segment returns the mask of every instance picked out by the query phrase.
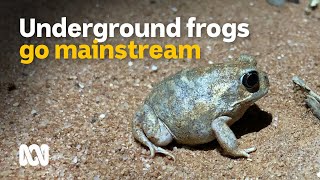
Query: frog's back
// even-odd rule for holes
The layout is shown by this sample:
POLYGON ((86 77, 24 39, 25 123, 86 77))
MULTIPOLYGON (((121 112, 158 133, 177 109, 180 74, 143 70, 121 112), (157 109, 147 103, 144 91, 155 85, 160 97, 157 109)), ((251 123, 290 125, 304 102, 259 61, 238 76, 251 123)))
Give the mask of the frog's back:
POLYGON ((225 70, 231 67, 220 64, 206 67, 195 68, 190 70, 184 70, 174 75, 167 78, 155 87, 146 102, 147 104, 151 106, 156 114, 169 128, 177 139, 186 138, 193 142, 192 137, 199 137, 199 134, 212 138, 210 139, 201 138, 196 140, 204 141, 203 143, 211 141, 213 136, 210 126, 213 119, 225 111, 223 108, 227 107, 224 100, 223 102, 225 92, 230 88, 235 87, 230 85, 230 74, 225 75, 225 72, 237 73, 236 72, 225 70))

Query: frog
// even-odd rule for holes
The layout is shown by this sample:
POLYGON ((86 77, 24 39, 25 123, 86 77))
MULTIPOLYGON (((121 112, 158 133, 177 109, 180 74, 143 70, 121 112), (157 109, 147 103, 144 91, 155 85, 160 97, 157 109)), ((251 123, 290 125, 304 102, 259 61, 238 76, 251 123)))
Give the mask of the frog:
POLYGON ((251 152, 256 151, 256 147, 252 147, 244 149, 239 148, 237 139, 230 126, 240 119, 251 105, 268 93, 269 85, 268 74, 257 68, 257 62, 255 57, 246 54, 242 54, 237 58, 233 59, 223 63, 212 64, 207 66, 201 66, 190 69, 185 69, 164 79, 155 85, 141 106, 136 113, 131 123, 133 136, 137 141, 149 148, 151 157, 158 153, 168 156, 175 160, 175 156, 170 152, 162 147, 169 145, 173 140, 180 144, 193 146, 208 143, 216 139, 222 149, 222 153, 228 156, 236 158, 249 158, 251 152))

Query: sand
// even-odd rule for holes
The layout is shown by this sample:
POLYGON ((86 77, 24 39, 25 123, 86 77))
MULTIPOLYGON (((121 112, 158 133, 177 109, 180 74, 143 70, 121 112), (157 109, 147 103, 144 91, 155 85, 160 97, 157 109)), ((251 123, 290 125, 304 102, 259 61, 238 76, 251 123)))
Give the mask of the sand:
MULTIPOLYGON (((287 3, 282 7, 272 7, 264 1, 208 1, 175 1, 148 0, 136 2, 132 1, 76 1, 60 2, 38 1, 37 5, 28 0, 21 4, 17 1, 1 2, 1 45, 1 57, 0 134, 0 179, 28 178, 103 179, 186 179, 249 179, 318 179, 317 174, 320 170, 320 121, 307 109, 297 93, 293 92, 292 76, 297 75, 304 79, 315 91, 320 92, 320 38, 319 9, 314 10, 310 16, 304 14, 305 2, 298 4, 287 3), (241 158, 233 159, 222 155, 217 141, 194 147, 185 146, 174 143, 166 148, 177 157, 175 162, 164 156, 157 154, 155 158, 149 158, 149 150, 133 139, 130 123, 135 113, 151 90, 153 85, 169 75, 183 69, 223 62, 242 53, 253 54, 257 59, 259 68, 268 73, 270 82, 270 92, 257 102, 238 123, 231 127, 235 130, 241 148, 257 147, 250 160, 241 158), (88 61, 54 60, 52 56, 44 60, 36 60, 30 65, 20 64, 19 47, 24 43, 48 44, 51 48, 57 43, 91 43, 92 39, 79 38, 75 39, 36 38, 30 39, 22 38, 18 31, 20 17, 36 17, 40 20, 50 22, 59 22, 61 17, 66 15, 71 22, 159 22, 168 23, 178 16, 184 21, 191 16, 197 16, 198 21, 223 23, 230 22, 249 22, 250 36, 247 38, 239 38, 233 43, 224 43, 221 38, 152 38, 131 38, 140 43, 176 44, 197 43, 202 48, 201 60, 186 60, 182 61, 152 60, 148 57, 143 60, 128 62, 131 60, 94 60, 88 61), (18 152, 20 144, 48 144, 50 148, 50 160, 47 166, 19 166, 18 152), (157 71, 151 71, 152 64, 157 67, 157 71)), ((107 41, 114 44, 127 43, 131 39, 117 37, 107 41)))

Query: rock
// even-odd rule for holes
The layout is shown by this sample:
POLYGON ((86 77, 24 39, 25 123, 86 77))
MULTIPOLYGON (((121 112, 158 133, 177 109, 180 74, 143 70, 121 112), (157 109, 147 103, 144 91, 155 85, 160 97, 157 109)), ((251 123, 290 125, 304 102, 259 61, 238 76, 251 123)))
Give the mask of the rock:
POLYGON ((96 103, 100 103, 100 97, 98 95, 95 99, 96 103))
POLYGON ((151 167, 150 164, 146 163, 145 165, 144 163, 144 168, 143 169, 144 171, 148 171, 150 168, 151 167))
POLYGON ((310 0, 309 2, 309 6, 312 7, 316 7, 320 2, 319 0, 310 0))
POLYGON ((133 62, 131 61, 130 62, 129 60, 128 65, 130 68, 133 64, 133 62))
POLYGON ((173 12, 177 12, 179 10, 175 7, 171 7, 171 9, 173 12))
POLYGON ((83 83, 79 82, 78 81, 77 86, 82 89, 85 87, 83 83))
POLYGON ((152 72, 156 72, 158 69, 159 68, 155 65, 153 65, 152 64, 151 69, 152 72))
POLYGON ((70 163, 75 164, 79 161, 78 160, 77 156, 75 156, 72 161, 72 162, 70 163))
POLYGON ((146 86, 150 89, 152 89, 154 87, 150 84, 149 84, 146 86))
POLYGON ((36 110, 32 109, 31 114, 32 116, 36 116, 38 114, 36 110))
POLYGON ((276 114, 272 121, 272 125, 275 127, 277 127, 279 122, 278 114, 277 116, 276 114))
POLYGON ((233 168, 234 166, 231 162, 227 167, 229 170, 233 168))
POLYGON ((17 102, 12 105, 15 107, 19 106, 19 102, 17 102))
POLYGON ((104 119, 106 116, 105 114, 100 114, 99 117, 100 120, 104 119))
POLYGON ((75 76, 70 76, 66 79, 70 80, 74 80, 78 78, 75 76))

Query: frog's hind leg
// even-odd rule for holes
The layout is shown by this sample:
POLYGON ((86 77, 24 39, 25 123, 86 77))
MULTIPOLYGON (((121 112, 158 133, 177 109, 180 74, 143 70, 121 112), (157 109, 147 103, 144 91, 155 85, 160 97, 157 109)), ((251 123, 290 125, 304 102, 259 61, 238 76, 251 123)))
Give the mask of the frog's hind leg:
POLYGON ((169 131, 163 122, 157 118, 153 111, 149 106, 145 105, 142 109, 143 112, 139 111, 136 115, 132 122, 132 128, 133 136, 141 143, 146 146, 150 149, 151 157, 155 157, 155 153, 161 153, 170 156, 175 161, 175 157, 171 153, 164 149, 158 146, 165 146, 172 142, 173 138, 169 131))

